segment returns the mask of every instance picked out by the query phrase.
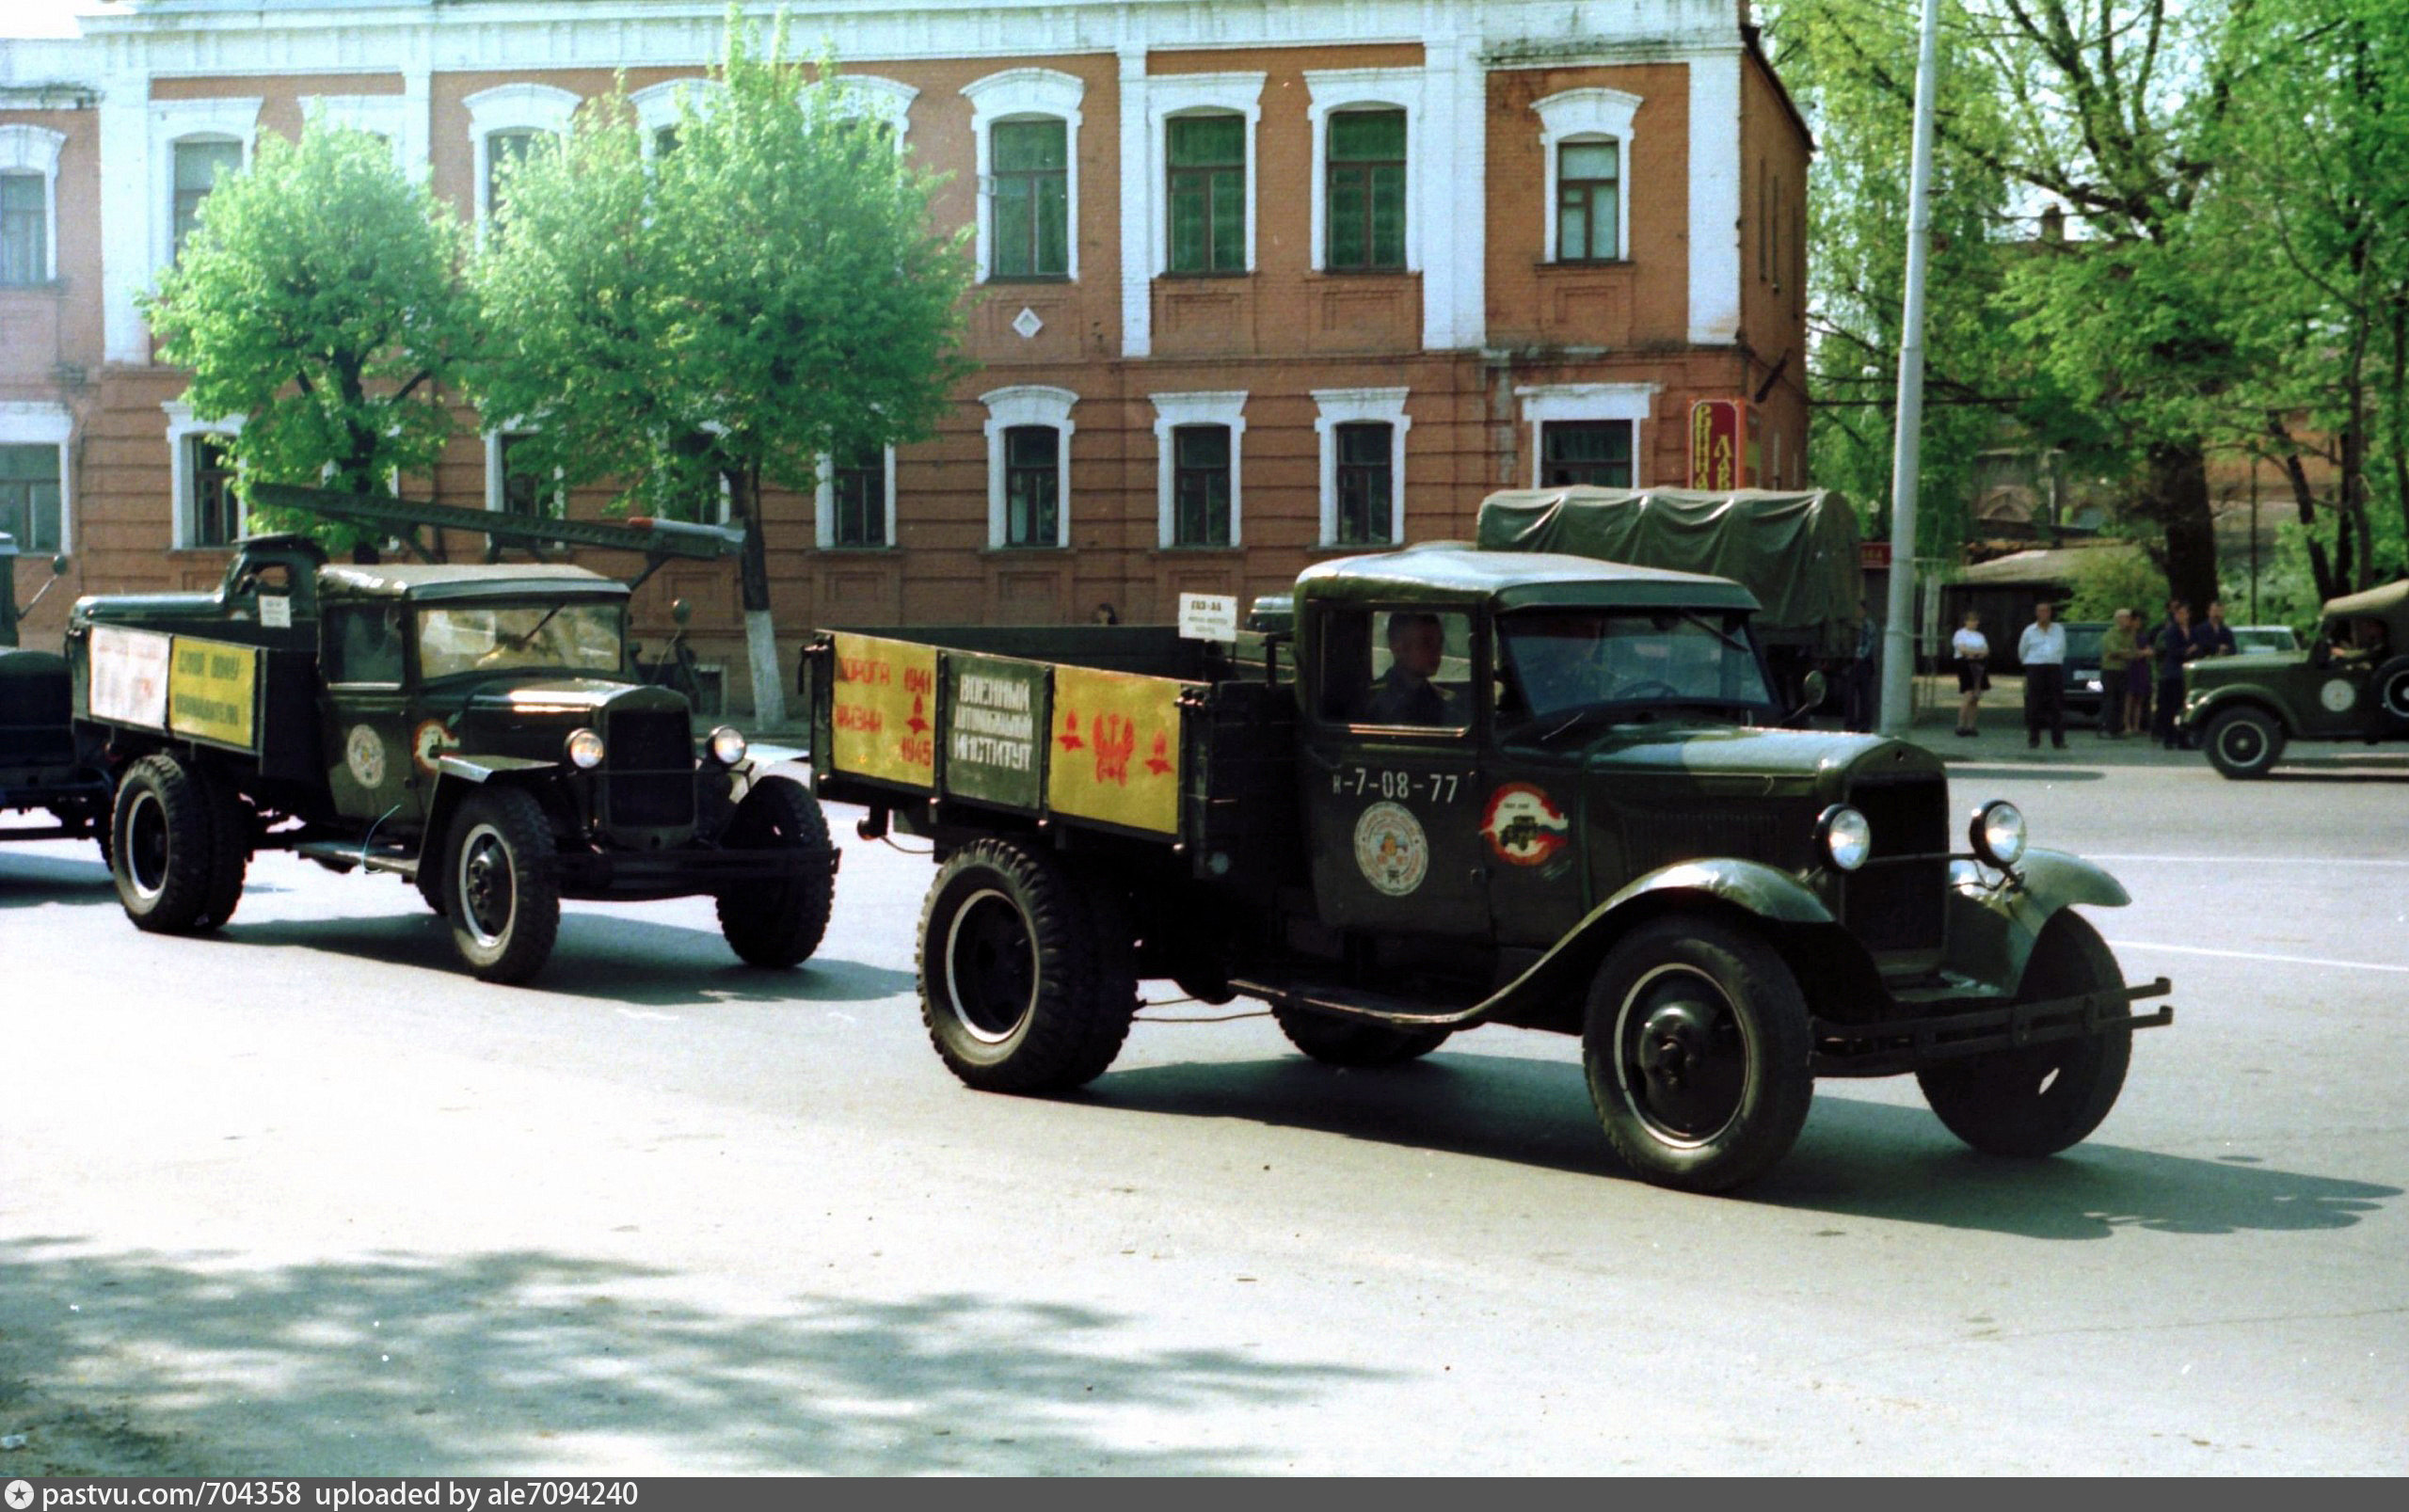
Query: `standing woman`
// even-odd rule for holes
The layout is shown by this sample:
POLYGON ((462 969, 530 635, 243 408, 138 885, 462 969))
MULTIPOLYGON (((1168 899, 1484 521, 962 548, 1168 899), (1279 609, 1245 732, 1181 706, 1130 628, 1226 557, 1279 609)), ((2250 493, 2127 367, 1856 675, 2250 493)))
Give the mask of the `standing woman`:
POLYGON ((1961 629, 1953 635, 1952 647, 1957 669, 1961 696, 1955 733, 1964 738, 1977 735, 1977 711, 1982 692, 1990 686, 1986 668, 1989 646, 1986 639, 1979 630, 1980 614, 1970 609, 1965 613, 1961 629))

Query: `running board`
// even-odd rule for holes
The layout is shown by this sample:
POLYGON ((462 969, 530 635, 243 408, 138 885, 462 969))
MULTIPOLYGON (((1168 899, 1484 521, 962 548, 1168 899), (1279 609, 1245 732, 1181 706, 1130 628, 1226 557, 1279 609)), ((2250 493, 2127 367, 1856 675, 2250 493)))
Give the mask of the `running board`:
POLYGON ((1459 1011, 1434 1012, 1410 1000, 1341 984, 1303 981, 1278 983, 1232 977, 1228 984, 1236 994, 1260 999, 1278 1009, 1312 1012, 1394 1027, 1427 1028, 1454 1028, 1466 1027, 1485 1017, 1492 998, 1459 1011))
POLYGON ((361 867, 370 871, 391 873, 414 881, 420 867, 418 859, 396 849, 371 849, 342 841, 322 840, 299 843, 292 848, 295 854, 339 873, 347 873, 361 867))

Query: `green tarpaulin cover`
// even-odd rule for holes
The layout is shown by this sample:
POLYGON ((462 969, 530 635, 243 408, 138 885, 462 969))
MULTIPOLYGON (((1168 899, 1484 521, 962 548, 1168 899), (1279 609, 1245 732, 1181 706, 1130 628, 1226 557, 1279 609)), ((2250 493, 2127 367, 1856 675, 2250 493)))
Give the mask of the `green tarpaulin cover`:
POLYGON ((1771 639, 1808 645, 1822 654, 1845 657, 1854 649, 1863 589, 1858 521, 1843 496, 1830 490, 1705 492, 1665 488, 1635 490, 1573 486, 1493 493, 1481 502, 1476 525, 1476 545, 1485 549, 1547 551, 1726 577, 1747 586, 1764 607, 1753 623, 1771 639))

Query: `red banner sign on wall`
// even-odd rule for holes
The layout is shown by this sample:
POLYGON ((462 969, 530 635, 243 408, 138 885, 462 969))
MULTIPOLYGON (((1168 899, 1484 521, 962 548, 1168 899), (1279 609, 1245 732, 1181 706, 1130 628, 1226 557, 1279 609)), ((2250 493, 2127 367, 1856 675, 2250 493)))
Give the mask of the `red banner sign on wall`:
POLYGON ((1691 409, 1689 487, 1711 491, 1724 491, 1750 486, 1749 427, 1748 405, 1739 399, 1697 400, 1691 409))

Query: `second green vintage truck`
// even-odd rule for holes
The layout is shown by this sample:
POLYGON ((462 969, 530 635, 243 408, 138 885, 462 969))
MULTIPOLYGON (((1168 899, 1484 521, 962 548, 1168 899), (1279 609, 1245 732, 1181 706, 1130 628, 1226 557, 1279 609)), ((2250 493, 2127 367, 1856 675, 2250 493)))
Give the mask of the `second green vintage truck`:
POLYGON ((1297 581, 1293 632, 1195 642, 1166 628, 979 628, 823 633, 806 655, 820 795, 867 806, 866 835, 894 828, 933 839, 939 867, 918 924, 921 1011, 937 1054, 969 1086, 1022 1093, 1069 1089, 1104 1073, 1125 1042, 1141 978, 1167 978, 1204 1002, 1260 998, 1304 1053, 1345 1067, 1405 1062, 1479 1024, 1507 1024, 1581 1036, 1593 1103, 1614 1148, 1647 1180, 1691 1190, 1722 1190, 1761 1174, 1789 1149, 1805 1121, 1815 1077, 1914 1074, 1944 1123, 1981 1151, 2043 1156, 2086 1138, 2119 1095, 2134 1029, 2172 1020, 2133 1007, 2168 985, 2128 986, 2100 936, 2071 907, 2128 902, 2115 880, 2074 856, 2026 847, 2022 818, 2002 802, 1954 818, 1941 762, 1901 740, 1784 729, 1749 623, 1756 599, 1730 581, 1549 554, 1436 545, 1316 565, 1297 581))

